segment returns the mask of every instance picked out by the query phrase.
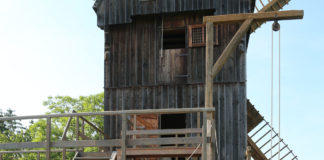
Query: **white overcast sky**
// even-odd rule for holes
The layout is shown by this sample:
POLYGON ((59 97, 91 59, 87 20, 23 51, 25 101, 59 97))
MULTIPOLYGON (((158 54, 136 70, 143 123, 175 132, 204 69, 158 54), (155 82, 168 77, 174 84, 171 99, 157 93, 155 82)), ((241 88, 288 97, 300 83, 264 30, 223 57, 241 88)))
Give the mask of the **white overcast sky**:
MULTIPOLYGON (((16 110, 16 114, 21 115, 43 114, 47 110, 41 104, 48 96, 67 95, 75 97, 103 92, 103 32, 96 25, 96 16, 92 9, 93 0, 0 0, 0 109, 4 110, 10 108, 16 110)), ((313 2, 302 0, 293 0, 285 9, 305 9, 305 15, 304 20, 290 21, 281 22, 282 52, 282 137, 301 159, 321 160, 324 141, 324 108, 321 100, 324 99, 324 62, 323 31, 324 1, 313 2)), ((269 23, 251 35, 247 57, 247 96, 260 112, 269 122, 270 118, 270 78, 271 24, 269 23)), ((277 107, 277 98, 275 98, 275 107, 277 107)), ((274 117, 277 119, 277 109, 274 117)), ((274 87, 277 91, 277 82, 274 87)))

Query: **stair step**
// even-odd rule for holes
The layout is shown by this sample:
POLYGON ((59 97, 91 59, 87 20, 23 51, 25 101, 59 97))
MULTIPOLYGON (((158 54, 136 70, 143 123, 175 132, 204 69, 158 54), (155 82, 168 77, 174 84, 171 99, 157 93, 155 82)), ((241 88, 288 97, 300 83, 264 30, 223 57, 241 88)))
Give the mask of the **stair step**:
POLYGON ((111 153, 103 152, 79 152, 77 156, 73 159, 76 160, 107 160, 111 158, 111 153))
POLYGON ((110 158, 106 157, 77 157, 73 159, 76 160, 108 160, 111 158, 109 157, 110 158))

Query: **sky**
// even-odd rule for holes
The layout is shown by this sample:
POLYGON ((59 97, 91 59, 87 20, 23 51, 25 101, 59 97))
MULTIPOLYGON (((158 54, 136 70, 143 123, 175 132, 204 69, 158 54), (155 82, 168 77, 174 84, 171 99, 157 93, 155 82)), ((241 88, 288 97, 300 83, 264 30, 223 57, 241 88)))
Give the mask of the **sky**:
MULTIPOLYGON (((92 8, 93 0, 0 0, 0 109, 4 110, 8 108, 14 109, 17 115, 28 115, 43 114, 48 110, 41 104, 48 96, 65 95, 75 97, 103 92, 103 58, 104 41, 103 32, 96 25, 96 16, 92 8)), ((313 2, 302 0, 292 0, 285 10, 294 9, 301 9, 305 10, 304 20, 284 21, 280 22, 281 26, 281 136, 301 159, 320 160, 324 141, 324 109, 321 101, 324 97, 324 62, 324 54, 323 41, 324 34, 322 30, 324 23, 321 19, 324 14, 324 1, 313 2)), ((247 96, 264 117, 270 122, 271 56, 271 23, 269 22, 251 35, 247 55, 247 96)), ((275 124, 277 124, 278 114, 278 71, 278 36, 275 32, 275 68, 274 84, 275 96, 275 110, 274 114, 275 124)))

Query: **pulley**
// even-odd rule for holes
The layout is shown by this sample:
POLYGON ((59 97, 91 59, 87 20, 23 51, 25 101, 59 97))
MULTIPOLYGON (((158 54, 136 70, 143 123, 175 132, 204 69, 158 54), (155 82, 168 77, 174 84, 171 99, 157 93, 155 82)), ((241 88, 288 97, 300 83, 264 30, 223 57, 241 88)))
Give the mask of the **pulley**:
POLYGON ((275 20, 272 26, 272 30, 275 31, 279 31, 280 29, 280 23, 279 25, 278 20, 275 20))

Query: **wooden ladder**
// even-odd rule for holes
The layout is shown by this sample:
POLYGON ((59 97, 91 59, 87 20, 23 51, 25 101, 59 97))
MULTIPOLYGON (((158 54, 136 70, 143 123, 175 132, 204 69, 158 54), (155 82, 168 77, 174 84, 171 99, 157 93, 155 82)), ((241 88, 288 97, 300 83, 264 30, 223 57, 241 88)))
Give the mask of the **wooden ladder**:
POLYGON ((298 158, 297 157, 284 141, 278 137, 278 134, 269 124, 259 113, 249 101, 247 105, 248 109, 248 145, 250 145, 252 149, 252 157, 256 160, 265 160, 272 159, 278 156, 279 152, 280 154, 280 160, 290 159, 291 160, 298 160, 298 158), (270 152, 272 148, 273 153, 272 158, 270 152), (278 148, 278 147, 279 143, 281 147, 280 152, 278 148), (273 145, 271 149, 271 140, 273 141, 273 145), (273 134, 271 138, 271 130, 273 134), (255 117, 252 120, 251 117, 255 117))

